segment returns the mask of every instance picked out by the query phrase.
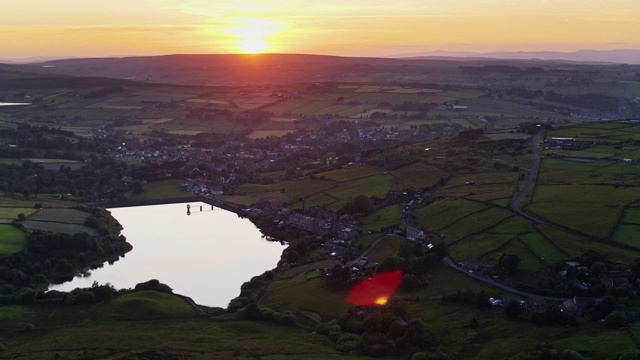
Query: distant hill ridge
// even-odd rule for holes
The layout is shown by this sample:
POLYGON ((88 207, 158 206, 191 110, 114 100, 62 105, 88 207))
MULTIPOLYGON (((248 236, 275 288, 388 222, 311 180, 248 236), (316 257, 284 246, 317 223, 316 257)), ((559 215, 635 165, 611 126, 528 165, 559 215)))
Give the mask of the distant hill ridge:
POLYGON ((628 49, 606 50, 596 50, 584 49, 573 52, 541 51, 496 52, 464 52, 436 51, 414 54, 399 55, 395 58, 416 59, 448 59, 452 60, 489 59, 535 60, 550 61, 564 61, 577 62, 600 63, 609 63, 640 64, 640 50, 628 49))
MULTIPOLYGON (((155 56, 80 58, 56 60, 27 64, 0 64, 0 68, 7 67, 17 70, 49 75, 63 75, 79 77, 93 77, 114 78, 148 82, 193 85, 238 85, 325 82, 365 82, 374 79, 381 80, 380 73, 388 82, 411 81, 406 79, 421 79, 419 67, 459 67, 461 62, 468 66, 507 65, 527 67, 554 66, 560 64, 571 64, 577 60, 552 60, 530 59, 534 56, 551 58, 560 53, 547 52, 545 53, 505 53, 512 57, 519 55, 519 59, 457 57, 447 53, 451 56, 399 58, 349 57, 322 55, 290 54, 260 54, 256 55, 236 54, 182 54, 155 56), (388 69, 402 67, 406 69, 402 71, 388 69)), ((615 53, 621 56, 627 54, 628 59, 637 54, 640 65, 640 51, 630 50, 625 53, 621 51, 615 53)), ((603 64, 591 61, 580 64, 603 64)))

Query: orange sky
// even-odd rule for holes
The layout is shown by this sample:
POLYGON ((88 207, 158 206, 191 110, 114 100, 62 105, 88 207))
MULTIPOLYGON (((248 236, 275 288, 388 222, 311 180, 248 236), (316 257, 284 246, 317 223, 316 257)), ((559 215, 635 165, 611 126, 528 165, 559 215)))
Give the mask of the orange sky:
POLYGON ((251 52, 308 53, 353 56, 391 56, 437 50, 460 51, 522 51, 539 50, 572 51, 580 49, 640 49, 640 0, 510 0, 424 0, 420 1, 358 0, 325 0, 316 2, 284 0, 240 1, 172 1, 164 0, 106 1, 68 0, 55 2, 50 0, 22 0, 0 7, 0 59, 9 59, 48 56, 64 57, 79 56, 110 56, 188 53, 226 53, 251 52))

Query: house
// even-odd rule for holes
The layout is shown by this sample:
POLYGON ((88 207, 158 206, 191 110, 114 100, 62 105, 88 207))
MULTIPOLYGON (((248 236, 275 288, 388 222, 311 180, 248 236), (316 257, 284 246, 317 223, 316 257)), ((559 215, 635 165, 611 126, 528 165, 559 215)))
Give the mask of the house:
POLYGON ((504 293, 502 296, 502 301, 505 306, 511 304, 509 303, 517 302, 523 305, 525 301, 520 296, 510 293, 504 293))
POLYGON ((325 229, 326 222, 321 219, 299 213, 291 213, 287 219, 287 223, 291 226, 315 233, 321 232, 324 233, 325 229))
POLYGON ((562 309, 570 314, 574 315, 579 316, 583 315, 587 310, 589 306, 593 301, 591 298, 577 297, 573 296, 575 297, 564 301, 562 305, 562 309))
POLYGON ((525 311, 529 313, 538 313, 544 311, 548 306, 548 301, 545 300, 541 298, 534 297, 529 299, 525 302, 524 307, 525 311))
POLYGON ((422 239, 426 238, 425 237, 425 232, 422 230, 416 227, 412 226, 407 226, 406 229, 406 238, 409 240, 414 241, 422 239))
POLYGON ((470 258, 466 258, 461 261, 460 265, 464 268, 468 269, 470 272, 474 272, 489 275, 495 273, 495 264, 490 262, 484 262, 476 259, 470 258))
POLYGON ((417 224, 418 223, 416 219, 411 216, 403 216, 400 220, 398 226, 399 224, 400 229, 406 229, 410 227, 415 227, 417 224))
POLYGON ((366 257, 361 257, 356 260, 352 262, 352 267, 358 268, 359 269, 363 269, 366 265, 368 262, 368 258, 366 257))

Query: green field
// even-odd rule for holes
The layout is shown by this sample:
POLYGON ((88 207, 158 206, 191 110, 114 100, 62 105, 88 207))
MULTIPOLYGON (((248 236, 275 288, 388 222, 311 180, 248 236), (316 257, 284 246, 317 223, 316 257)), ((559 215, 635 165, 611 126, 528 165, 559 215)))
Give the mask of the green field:
POLYGON ((427 186, 433 186, 439 179, 448 175, 448 173, 435 166, 434 166, 420 162, 412 164, 389 172, 397 178, 397 180, 394 184, 394 189, 399 190, 410 188, 422 189, 427 186))
POLYGON ((25 215, 27 217, 39 209, 32 207, 28 208, 18 207, 0 207, 0 223, 10 223, 18 218, 18 215, 21 214, 25 215))
POLYGON ((178 180, 166 180, 150 183, 144 185, 142 193, 132 195, 129 200, 134 201, 145 200, 168 199, 189 196, 193 195, 193 194, 180 189, 180 185, 184 184, 184 181, 178 180))
POLYGON ((58 208, 46 208, 31 215, 23 224, 26 229, 31 230, 36 230, 62 233, 71 235, 84 232, 90 235, 97 235, 96 229, 83 225, 90 213, 74 209, 58 208))
MULTIPOLYGON (((242 176, 227 179, 222 200, 247 207, 262 199, 292 210, 321 206, 342 215, 348 203, 359 195, 371 196, 375 210, 356 221, 372 232, 352 241, 374 263, 396 256, 408 240, 387 233, 397 231, 400 218, 418 221, 416 226, 428 232, 428 242, 443 242, 454 262, 470 258, 496 263, 504 253, 520 257, 519 270, 513 277, 500 273, 499 281, 509 282, 522 275, 531 286, 555 277, 565 261, 595 250, 607 256, 613 268, 622 268, 638 258, 640 246, 640 146, 640 125, 614 121, 588 123, 581 117, 562 113, 601 116, 595 110, 549 101, 541 97, 521 98, 509 92, 516 87, 558 92, 564 95, 595 93, 624 96, 630 102, 640 91, 636 65, 540 65, 533 76, 500 66, 483 68, 483 62, 442 66, 351 66, 340 74, 341 65, 318 70, 317 79, 344 79, 344 83, 297 82, 261 84, 251 71, 237 72, 257 82, 249 86, 180 86, 124 82, 118 94, 94 98, 85 95, 110 80, 86 79, 87 84, 55 84, 50 78, 28 79, 18 89, 0 81, 0 96, 11 98, 22 92, 41 98, 49 106, 2 110, 0 129, 15 129, 20 122, 51 126, 92 137, 96 128, 150 144, 159 139, 186 150, 197 134, 212 133, 246 136, 251 140, 282 136, 298 129, 326 129, 341 121, 373 128, 411 130, 412 134, 400 140, 365 141, 339 144, 340 155, 353 148, 354 165, 336 166, 344 159, 325 159, 335 139, 316 149, 310 141, 307 155, 291 154, 291 164, 276 163, 262 174, 260 165, 250 168, 266 181, 245 184, 242 176), (522 187, 532 164, 531 135, 519 132, 516 126, 531 122, 552 126, 542 137, 564 136, 588 143, 583 150, 546 149, 541 142, 542 161, 531 190, 520 205, 532 219, 510 209, 511 203, 522 187), (455 111, 445 106, 417 112, 415 104, 464 105, 469 109, 455 111), (255 110, 259 118, 234 117, 247 109, 255 110)), ((362 359, 355 354, 338 354, 332 341, 314 333, 313 323, 341 318, 345 313, 359 311, 344 301, 349 289, 334 291, 325 286, 320 271, 338 263, 315 246, 299 265, 291 264, 274 269, 264 287, 251 290, 252 300, 277 310, 293 312, 304 328, 244 321, 234 313, 208 319, 198 317, 191 306, 176 296, 149 291, 125 293, 105 303, 68 305, 38 299, 36 306, 0 306, 0 357, 14 359, 88 358, 133 359, 362 359)), ((412 316, 424 319, 434 336, 434 353, 444 351, 450 359, 508 359, 548 342, 556 348, 570 348, 594 359, 614 359, 619 352, 639 349, 631 332, 607 330, 589 318, 581 318, 576 326, 533 326, 525 317, 510 319, 499 312, 479 311, 468 303, 444 303, 441 296, 470 289, 499 297, 504 292, 437 262, 421 275, 424 285, 409 292, 402 287, 395 295, 405 300, 412 316)), ((8 224, 24 213, 26 230, 97 234, 84 225, 89 213, 66 208, 79 203, 63 202, 58 194, 23 194, 14 183, 1 184, 10 194, 0 199, 0 258, 23 250, 27 234, 8 224)), ((193 195, 180 189, 187 179, 147 182, 140 194, 127 193, 131 201, 173 199, 193 195)), ((56 173, 62 165, 77 171, 85 162, 37 158, 45 152, 40 149, 29 159, 56 173)), ((39 264, 21 269, 5 266, 4 277, 37 272, 39 264)), ((638 312, 640 301, 620 296, 618 308, 638 312)), ((314 246, 330 239, 308 235, 300 237, 314 246)), ((243 175, 239 164, 226 159, 228 172, 243 175)), ((20 167, 24 160, 2 158, 0 164, 20 167)), ((126 159, 131 169, 150 160, 126 159)), ((1 288, 5 301, 18 301, 6 296, 13 289, 1 288)), ((627 328, 640 336, 637 320, 627 328)), ((198 84, 212 83, 210 79, 198 75, 198 84)), ((98 154, 78 151, 78 159, 98 154)), ((601 294, 614 294, 621 289, 609 289, 601 294)), ((13 71, 0 76, 15 77, 19 75, 13 71)), ((254 155, 243 155, 242 160, 250 161, 254 155)), ((189 75, 178 79, 189 83, 189 75)))
MULTIPOLYGON (((340 199, 334 197, 323 193, 318 193, 304 199, 304 204, 305 208, 310 208, 316 206, 330 206, 334 203, 340 200, 340 199)), ((295 209, 302 209, 302 205, 303 205, 302 201, 297 201, 299 202, 294 203, 291 207, 295 209)), ((275 203, 279 203, 276 200, 275 203)))
POLYGON ((543 218, 548 219, 588 234, 603 238, 607 238, 614 229, 621 214, 623 205, 635 202, 640 199, 640 189, 611 186, 582 185, 572 184, 571 186, 553 185, 536 187, 535 194, 531 202, 526 209, 543 218))
POLYGON ((0 224, 0 254, 5 255, 15 253, 19 251, 24 247, 25 243, 26 236, 25 232, 12 225, 8 224, 0 224))
POLYGON ((21 159, 7 158, 0 158, 0 164, 13 165, 22 165, 23 161, 21 159))
POLYGON ((446 235, 446 242, 450 244, 474 233, 480 232, 484 229, 495 226, 501 221, 514 214, 504 209, 496 207, 490 207, 479 212, 473 213, 446 227, 439 230, 446 235))
POLYGON ((98 305, 94 311, 94 318, 98 320, 126 320, 131 321, 168 319, 188 319, 194 317, 196 313, 193 308, 182 299, 176 296, 155 291, 142 291, 123 295, 105 304, 98 305))
POLYGON ((633 246, 640 249, 640 224, 628 224, 620 224, 612 236, 612 240, 616 242, 633 246))
POLYGON ((338 317, 348 310, 349 306, 343 299, 346 297, 346 291, 333 291, 326 288, 323 283, 322 279, 316 278, 308 279, 306 275, 308 272, 317 269, 332 266, 332 260, 320 261, 295 267, 280 273, 267 287, 267 295, 263 304, 267 305, 280 304, 283 310, 289 310, 294 312, 301 311, 311 311, 317 313, 320 317, 326 321, 338 317))
POLYGON ((543 236, 537 233, 529 233, 519 236, 520 240, 529 247, 533 253, 546 262, 552 263, 561 261, 567 257, 561 250, 556 247, 543 236))
POLYGON ((393 177, 384 173, 383 175, 375 175, 363 178, 342 183, 338 188, 327 191, 329 195, 341 198, 352 198, 359 195, 375 196, 379 198, 383 198, 391 188, 393 177))
POLYGON ((384 171, 377 168, 370 166, 351 166, 343 168, 326 172, 322 172, 314 176, 324 179, 324 178, 340 182, 357 179, 365 177, 380 174, 384 171))
POLYGON ((489 205, 479 202, 460 199, 442 199, 417 210, 415 214, 418 218, 420 227, 436 232, 439 232, 451 224, 465 217, 470 213, 474 213, 485 209, 489 205))
MULTIPOLYGON (((144 306, 153 303, 153 311, 166 306, 169 313, 173 314, 185 305, 176 303, 171 298, 185 302, 172 296, 164 295, 148 295, 142 296, 133 294, 130 298, 112 300, 112 302, 94 307, 80 306, 66 307, 62 306, 36 307, 29 311, 13 306, 6 318, 7 311, 1 313, 3 325, 3 357, 24 357, 26 353, 29 359, 76 358, 107 358, 115 356, 125 358, 189 358, 194 357, 227 359, 260 357, 266 359, 303 358, 318 359, 366 359, 359 356, 346 356, 337 352, 329 339, 294 327, 277 326, 267 323, 237 320, 217 321, 186 316, 186 311, 178 316, 150 319, 143 319, 135 314, 133 319, 113 317, 102 317, 102 312, 129 302, 142 311, 142 315, 150 313, 144 306), (25 319, 36 326, 34 332, 26 333, 23 329, 25 319), (131 298, 142 299, 141 303, 131 298), (16 318, 15 313, 23 314, 16 318)), ((133 313, 128 309, 122 309, 126 313, 133 313)))
POLYGON ((363 226, 367 229, 371 231, 378 231, 382 228, 392 227, 398 224, 401 217, 402 206, 398 204, 392 205, 379 209, 373 213, 367 216, 362 219, 363 226))

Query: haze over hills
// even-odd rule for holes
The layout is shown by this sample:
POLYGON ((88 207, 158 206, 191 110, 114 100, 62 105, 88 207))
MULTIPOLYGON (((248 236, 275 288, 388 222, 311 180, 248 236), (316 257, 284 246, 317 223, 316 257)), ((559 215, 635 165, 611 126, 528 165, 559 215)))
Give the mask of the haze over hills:
POLYGON ((585 49, 573 52, 541 51, 494 52, 466 52, 444 51, 434 51, 416 54, 407 54, 394 56, 398 58, 417 59, 440 59, 445 58, 453 60, 488 59, 538 60, 564 61, 596 63, 615 63, 640 64, 640 50, 628 49, 606 50, 596 50, 585 49))
MULTIPOLYGON (((524 67, 552 66, 575 63, 575 60, 549 60, 531 59, 532 53, 517 53, 522 59, 485 58, 456 57, 452 54, 448 57, 383 58, 365 57, 348 57, 321 55, 289 54, 266 54, 252 55, 230 54, 183 54, 155 56, 99 58, 86 58, 55 60, 37 63, 5 65, 19 70, 49 75, 64 75, 94 77, 104 77, 163 83, 198 85, 219 85, 264 84, 314 82, 354 82, 371 81, 427 83, 432 82, 442 82, 432 70, 436 68, 452 68, 461 66, 461 61, 467 66, 504 65, 524 67)), ((640 51, 630 51, 627 57, 637 56, 640 64, 640 51)), ((555 53, 546 53, 548 58, 553 58, 555 53)), ((606 54, 602 54, 600 62, 604 60, 606 54)), ((581 64, 594 64, 586 62, 581 64)))

